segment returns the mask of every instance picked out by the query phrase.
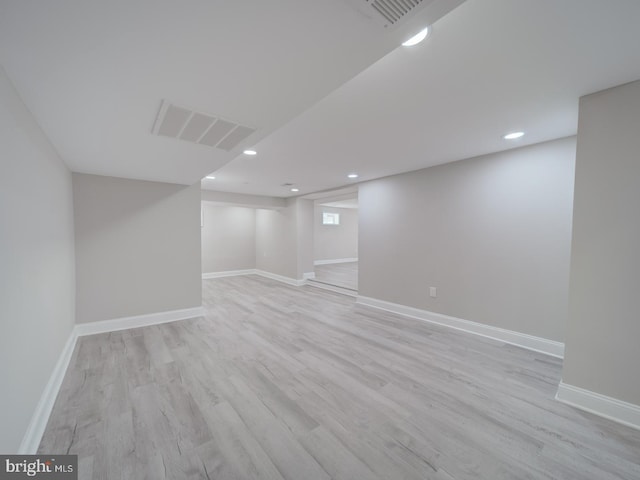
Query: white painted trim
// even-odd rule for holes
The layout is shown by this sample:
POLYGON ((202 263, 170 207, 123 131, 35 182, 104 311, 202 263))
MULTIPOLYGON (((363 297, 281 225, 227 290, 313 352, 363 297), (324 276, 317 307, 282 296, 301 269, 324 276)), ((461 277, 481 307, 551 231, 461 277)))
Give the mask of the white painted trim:
POLYGON ((75 329, 77 336, 81 336, 97 334, 129 329, 165 323, 197 317, 204 315, 204 308, 202 306, 185 309, 175 310, 114 319, 110 320, 76 324, 75 329))
POLYGON ((334 292, 352 297, 357 298, 358 295, 356 291, 347 289, 332 285, 327 284, 320 282, 315 281, 307 282, 307 286, 311 286, 317 288, 334 292))
POLYGON ((256 274, 256 269, 247 269, 243 270, 224 271, 204 273, 203 272, 202 277, 203 280, 217 278, 233 276, 238 276, 245 275, 256 274))
POLYGON ((203 280, 210 279, 233 276, 250 275, 257 275, 284 283, 293 286, 300 286, 305 285, 308 278, 315 278, 315 272, 303 273, 304 279, 295 279, 266 271, 257 269, 249 269, 247 270, 239 270, 207 273, 202 275, 203 280))
POLYGON ((636 429, 640 429, 640 406, 626 402, 575 386, 567 384, 561 381, 556 395, 556 399, 561 402, 579 409, 608 419, 616 422, 636 429))
POLYGON ((303 273, 303 279, 307 280, 310 279, 314 279, 315 277, 315 272, 306 272, 308 273, 303 273))
POLYGON ((497 340, 524 348, 560 358, 564 357, 564 344, 560 342, 483 324, 403 305, 363 296, 357 296, 357 303, 425 321, 441 325, 497 340))
POLYGON ((358 262, 358 258, 354 258, 344 258, 340 259, 320 260, 316 260, 314 261, 314 265, 321 265, 334 264, 345 263, 358 262))
POLYGON ((33 414, 18 451, 18 454, 35 454, 38 448, 72 356, 78 337, 164 323, 202 316, 204 315, 204 308, 201 306, 192 308, 122 318, 97 322, 80 324, 75 325, 61 353, 33 414))
POLYGON ((302 279, 295 279, 265 271, 261 270, 256 270, 255 273, 260 276, 274 280, 293 286, 301 286, 306 284, 306 280, 302 279))
POLYGON ((31 419, 17 453, 23 455, 36 454, 56 399, 74 350, 77 338, 75 327, 71 332, 54 367, 53 371, 45 387, 31 419))

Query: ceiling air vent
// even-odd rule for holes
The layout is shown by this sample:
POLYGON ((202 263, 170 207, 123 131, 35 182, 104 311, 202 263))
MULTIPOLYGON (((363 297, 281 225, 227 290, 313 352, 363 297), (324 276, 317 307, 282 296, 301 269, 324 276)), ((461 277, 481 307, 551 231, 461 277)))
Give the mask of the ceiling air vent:
POLYGON ((195 111, 175 105, 163 100, 152 131, 153 134, 180 139, 184 141, 215 147, 229 152, 257 129, 246 126, 208 114, 195 111))
POLYGON ((423 7, 433 2, 435 0, 347 0, 347 2, 363 14, 381 24, 383 27, 388 28, 395 26, 401 23, 413 14, 423 7))
POLYGON ((369 2, 372 8, 376 11, 388 22, 393 25, 399 21, 408 13, 420 4, 423 0, 374 0, 369 2))

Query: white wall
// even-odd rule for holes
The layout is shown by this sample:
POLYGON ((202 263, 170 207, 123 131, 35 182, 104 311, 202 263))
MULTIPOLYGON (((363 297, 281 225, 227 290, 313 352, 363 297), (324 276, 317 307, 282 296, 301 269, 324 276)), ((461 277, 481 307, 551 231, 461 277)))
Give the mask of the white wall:
POLYGON ((211 204, 216 204, 219 206, 236 206, 252 208, 279 209, 286 207, 286 199, 284 198, 244 194, 207 190, 201 190, 201 199, 211 204))
POLYGON ((256 210, 252 208, 229 206, 218 206, 208 202, 202 202, 202 206, 204 218, 204 225, 202 229, 202 273, 252 269, 256 269, 256 210))
POLYGON ((256 268, 268 272, 294 279, 298 278, 297 273, 297 250, 296 203, 295 199, 288 199, 285 208, 277 210, 256 209, 256 268))
POLYGON ((74 325, 74 251, 72 185, 71 174, 40 129, 35 120, 21 101, 2 68, 0 66, 0 386, 0 452, 8 454, 17 452, 40 397, 74 325))
POLYGON ((296 209, 297 249, 297 279, 304 279, 304 274, 313 273, 314 269, 313 259, 314 245, 314 206, 313 201, 304 199, 296 199, 296 209))
MULTIPOLYGON (((272 202, 261 202, 270 208, 248 208, 229 205, 221 205, 206 201, 202 202, 205 217, 202 232, 202 273, 210 273, 237 270, 257 269, 292 279, 302 279, 305 273, 313 272, 313 201, 292 197, 291 199, 273 199, 283 201, 284 208, 271 208, 272 202)), ((209 198, 203 191, 203 198, 209 198)))
POLYGON ((362 183, 359 190, 359 291, 362 296, 375 298, 558 341, 564 340, 568 299, 573 183, 575 156, 575 138, 568 138, 362 183), (438 298, 429 298, 430 286, 437 287, 438 298))
POLYGON ((634 404, 640 405, 640 350, 638 343, 640 336, 640 107, 640 80, 632 83, 584 97, 580 101, 577 153, 568 331, 562 382, 634 404))
POLYGON ((330 207, 315 205, 314 232, 314 260, 330 260, 350 258, 358 258, 358 210, 354 209, 330 207), (335 226, 322 224, 322 212, 332 212, 340 214, 340 225, 335 226))
POLYGON ((77 285, 76 300, 77 322, 82 323, 196 307, 201 306, 201 267, 200 188, 198 184, 188 187, 178 185, 73 173, 77 285))
POLYGON ((288 198, 286 202, 286 207, 278 210, 272 210, 260 209, 256 210, 256 269, 290 278, 299 280, 303 278, 303 273, 313 272, 313 203, 309 200, 297 198, 288 198))

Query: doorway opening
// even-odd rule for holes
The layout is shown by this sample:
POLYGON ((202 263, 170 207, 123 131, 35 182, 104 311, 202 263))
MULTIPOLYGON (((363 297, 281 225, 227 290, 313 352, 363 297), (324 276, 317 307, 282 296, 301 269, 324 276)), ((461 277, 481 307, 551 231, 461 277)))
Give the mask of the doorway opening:
POLYGON ((313 235, 314 257, 314 277, 309 280, 312 285, 319 286, 336 287, 346 293, 356 295, 358 291, 358 203, 357 190, 337 196, 321 198, 314 200, 314 230, 313 235))

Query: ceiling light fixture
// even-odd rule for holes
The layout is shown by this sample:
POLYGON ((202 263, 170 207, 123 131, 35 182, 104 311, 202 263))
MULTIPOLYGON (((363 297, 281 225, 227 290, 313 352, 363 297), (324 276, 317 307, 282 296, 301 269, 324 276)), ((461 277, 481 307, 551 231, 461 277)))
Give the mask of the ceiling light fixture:
POLYGON ((423 41, 427 36, 428 35, 430 30, 428 26, 422 30, 418 33, 410 38, 406 41, 402 43, 402 46, 404 46, 408 47, 416 45, 423 41))
POLYGON ((348 175, 348 178, 353 179, 358 178, 359 175, 355 173, 353 173, 348 175))
POLYGON ((504 135, 503 138, 507 140, 512 140, 520 138, 524 135, 524 132, 520 132, 514 132, 504 135))
POLYGON ((213 180, 217 177, 213 176, 206 176, 205 178, 211 180, 213 180))
POLYGON ((291 188, 291 192, 299 192, 299 189, 297 188, 291 188))
POLYGON ((243 153, 246 155, 256 155, 257 153, 257 151, 250 149, 248 149, 243 151, 243 153))

